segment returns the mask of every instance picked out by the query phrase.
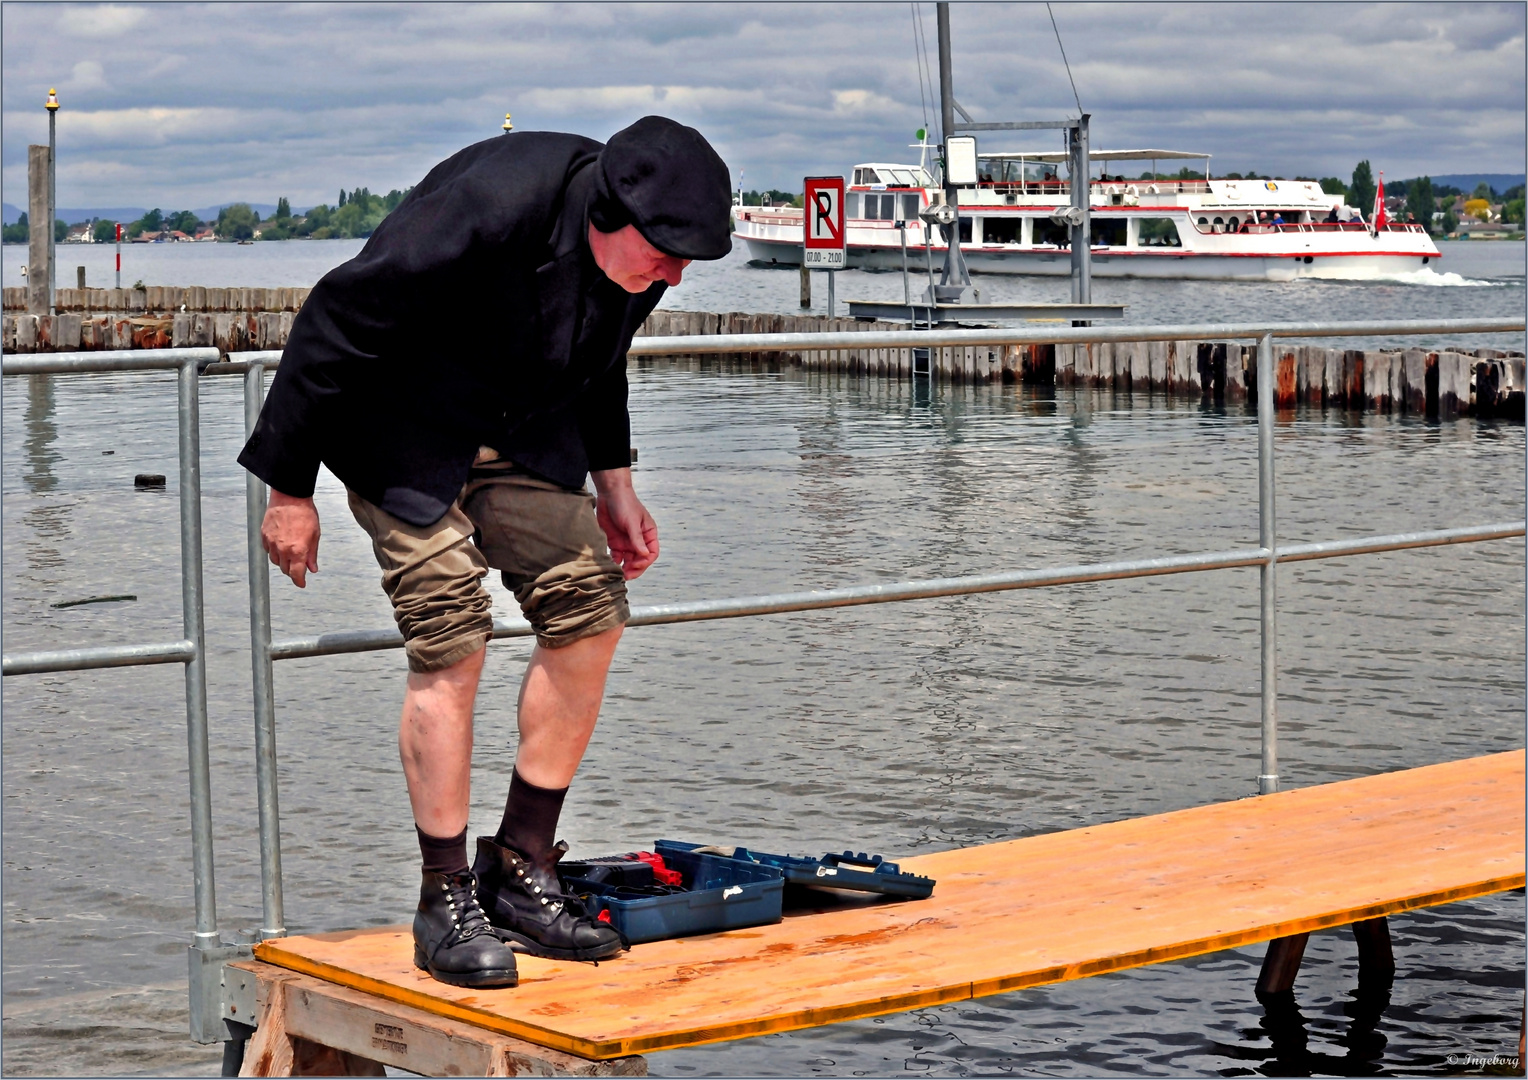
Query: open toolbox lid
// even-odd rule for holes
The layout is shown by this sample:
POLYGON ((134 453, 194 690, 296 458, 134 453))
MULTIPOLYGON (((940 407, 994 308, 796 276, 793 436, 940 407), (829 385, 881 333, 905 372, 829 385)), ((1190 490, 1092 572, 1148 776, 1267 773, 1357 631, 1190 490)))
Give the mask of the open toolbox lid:
POLYGON ((908 899, 923 899, 932 895, 935 879, 901 872, 898 864, 885 860, 883 856, 847 851, 827 854, 819 858, 769 854, 741 847, 705 846, 661 839, 654 848, 661 857, 671 853, 701 853, 776 868, 782 872, 786 884, 808 887, 820 887, 873 893, 908 899))

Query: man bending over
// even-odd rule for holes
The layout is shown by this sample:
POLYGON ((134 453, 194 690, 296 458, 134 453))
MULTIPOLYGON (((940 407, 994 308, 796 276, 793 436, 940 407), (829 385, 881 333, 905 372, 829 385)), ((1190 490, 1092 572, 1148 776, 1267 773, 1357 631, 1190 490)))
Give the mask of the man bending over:
POLYGON ((562 802, 593 732, 614 650, 629 614, 625 584, 659 556, 657 528, 631 486, 625 359, 633 334, 692 259, 720 259, 731 250, 728 168, 697 130, 647 116, 604 144, 570 134, 518 132, 470 146, 435 167, 381 224, 359 255, 320 280, 296 320, 259 420, 239 460, 272 489, 261 536, 272 561, 300 588, 318 567, 319 520, 311 497, 321 462, 346 485, 351 512, 370 537, 406 648, 409 671, 398 740, 423 862, 422 890, 414 922, 415 963, 437 979, 464 987, 514 986, 518 977, 510 943, 539 956, 585 961, 620 952, 620 936, 561 891, 555 867, 566 846, 553 842, 562 802), (518 695, 519 744, 502 822, 495 837, 480 837, 470 870, 466 847, 474 702, 493 622, 483 578, 491 567, 499 571, 538 637, 518 695))

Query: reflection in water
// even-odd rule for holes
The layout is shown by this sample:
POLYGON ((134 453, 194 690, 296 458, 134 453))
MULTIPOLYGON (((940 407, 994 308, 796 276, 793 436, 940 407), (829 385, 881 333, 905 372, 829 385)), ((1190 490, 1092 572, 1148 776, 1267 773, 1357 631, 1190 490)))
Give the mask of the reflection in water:
POLYGON ((61 457, 52 447, 58 435, 53 417, 55 409, 53 377, 45 374, 28 376, 27 381, 28 401, 24 419, 26 435, 24 444, 26 453, 27 469, 22 478, 29 490, 35 493, 53 492, 57 482, 52 467, 61 457))
POLYGON ((1258 992, 1257 998, 1265 1011, 1260 1026, 1270 1040, 1272 1056, 1256 1070, 1266 1076, 1309 1076, 1313 1075, 1364 1076, 1379 1074, 1387 1037, 1375 1030, 1391 1000, 1392 976, 1364 977, 1342 1009, 1351 1020, 1340 1042, 1349 1050, 1343 1057, 1310 1050, 1307 1023, 1291 991, 1272 993, 1258 992))
MULTIPOLYGON (((58 482, 53 467, 62 457, 54 447, 57 437, 57 426, 54 419, 56 405, 53 378, 46 374, 27 376, 27 405, 24 417, 26 467, 22 479, 28 490, 35 495, 46 496, 55 491, 58 482)), ((24 519, 32 531, 32 539, 29 545, 29 563, 35 569, 56 568, 63 565, 63 557, 58 545, 68 540, 70 507, 49 502, 45 497, 26 512, 24 519)))

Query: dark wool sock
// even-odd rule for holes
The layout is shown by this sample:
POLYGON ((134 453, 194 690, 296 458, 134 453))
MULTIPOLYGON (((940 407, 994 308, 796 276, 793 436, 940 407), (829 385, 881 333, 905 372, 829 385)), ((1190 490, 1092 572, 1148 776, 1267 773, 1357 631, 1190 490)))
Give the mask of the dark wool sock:
POLYGON ((524 856, 531 857, 550 850, 553 846, 560 812, 568 789, 546 789, 527 783, 516 770, 512 775, 504 816, 495 839, 500 844, 514 849, 524 856))
POLYGON ((422 869, 427 872, 455 875, 469 871, 466 846, 467 832, 465 828, 456 836, 448 838, 438 838, 425 833, 415 824, 422 857, 422 869))

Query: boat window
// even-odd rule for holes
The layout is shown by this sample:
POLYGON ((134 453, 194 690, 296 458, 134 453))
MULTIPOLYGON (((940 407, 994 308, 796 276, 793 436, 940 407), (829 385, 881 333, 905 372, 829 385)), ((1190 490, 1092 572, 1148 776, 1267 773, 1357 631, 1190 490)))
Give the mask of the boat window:
POLYGON ((901 169, 891 170, 894 183, 899 186, 917 186, 914 178, 909 171, 901 169))
POLYGON ((1055 223, 1048 218, 1036 217, 1033 222, 1033 245, 1037 247, 1042 246, 1054 246, 1060 248, 1069 247, 1069 228, 1055 223))
POLYGON ((1144 218, 1139 221, 1138 243, 1142 246, 1158 246, 1181 247, 1181 241, 1174 221, 1169 218, 1144 218))
POLYGON ((1197 220, 1197 224, 1202 225, 1208 225, 1209 223, 1206 217, 1201 216, 1197 220))
POLYGON ((984 219, 983 235, 985 244, 1016 244, 1020 242, 1022 220, 1018 217, 996 217, 990 216, 984 219))
POLYGON ((863 218, 873 220, 892 220, 895 215, 895 204, 896 196, 892 194, 884 194, 868 193, 863 196, 864 208, 863 218))
POLYGON ((973 219, 966 217, 959 217, 959 237, 961 243, 968 244, 972 242, 972 225, 973 219))
POLYGON ((877 184, 882 182, 875 170, 870 168, 865 168, 860 171, 862 178, 859 182, 866 184, 877 184))
POLYGON ((1109 217, 1093 217, 1091 224, 1091 244, 1095 246, 1126 246, 1127 224, 1125 218, 1109 217))
POLYGON ((856 186, 862 184, 862 170, 857 168, 853 170, 851 183, 856 186))
POLYGON ((848 219, 857 219, 862 217, 862 198, 860 194, 856 193, 848 193, 845 197, 845 217, 848 219))
POLYGON ((913 221, 917 219, 920 207, 920 196, 916 193, 906 193, 900 196, 902 205, 901 218, 907 221, 913 221))

